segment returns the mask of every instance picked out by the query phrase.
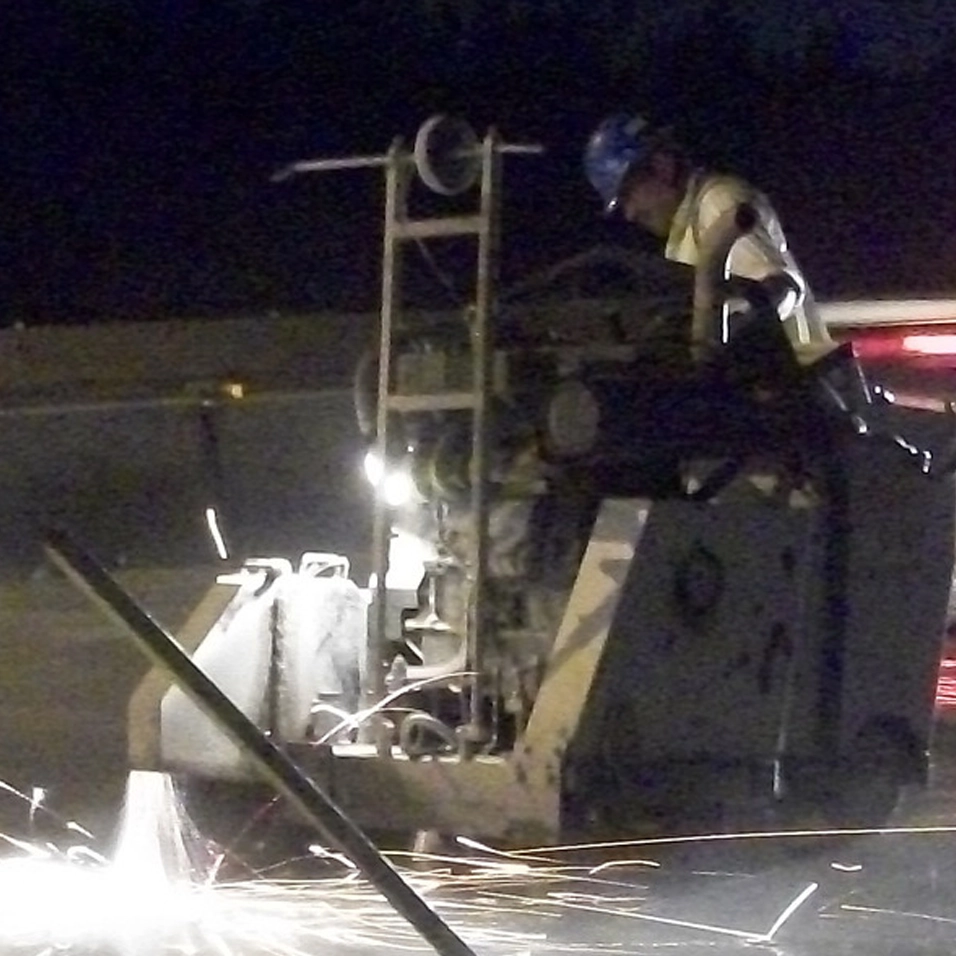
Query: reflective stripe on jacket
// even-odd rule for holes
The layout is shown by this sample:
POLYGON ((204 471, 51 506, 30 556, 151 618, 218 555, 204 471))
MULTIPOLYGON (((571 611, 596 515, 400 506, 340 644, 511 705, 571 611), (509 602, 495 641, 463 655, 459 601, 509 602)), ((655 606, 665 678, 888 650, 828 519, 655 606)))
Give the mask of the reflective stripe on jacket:
POLYGON ((758 225, 747 235, 738 240, 731 251, 730 269, 733 274, 758 281, 775 272, 786 272, 800 287, 803 294, 792 314, 786 317, 788 332, 797 343, 830 341, 830 336, 820 316, 811 292, 789 248, 781 225, 767 197, 739 178, 698 170, 691 175, 685 195, 676 213, 669 232, 665 252, 668 259, 691 266, 697 266, 703 236, 722 214, 744 202, 751 204, 758 213, 758 225))

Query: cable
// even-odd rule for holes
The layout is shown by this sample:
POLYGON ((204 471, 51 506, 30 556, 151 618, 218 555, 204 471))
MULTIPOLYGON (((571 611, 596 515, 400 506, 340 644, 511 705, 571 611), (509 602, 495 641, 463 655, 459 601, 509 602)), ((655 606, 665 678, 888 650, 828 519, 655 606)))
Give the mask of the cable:
POLYGON ((399 745, 405 754, 412 759, 428 755, 433 755, 443 750, 456 751, 458 742, 455 731, 441 720, 424 711, 417 711, 407 715, 401 723, 399 734, 399 745), (428 744, 425 739, 430 735, 438 738, 442 742, 437 746, 428 744))

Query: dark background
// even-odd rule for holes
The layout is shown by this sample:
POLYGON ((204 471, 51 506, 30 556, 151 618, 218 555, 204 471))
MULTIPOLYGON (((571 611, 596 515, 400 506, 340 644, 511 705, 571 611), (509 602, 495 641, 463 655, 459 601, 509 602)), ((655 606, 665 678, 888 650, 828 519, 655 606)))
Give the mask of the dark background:
MULTIPOLYGON (((378 293, 381 181, 373 171, 302 177, 277 186, 268 177, 287 160, 384 151, 396 133, 411 137, 421 121, 438 110, 458 110, 480 130, 494 122, 508 139, 545 143, 546 158, 511 160, 506 175, 504 281, 619 233, 602 220, 579 166, 583 141, 602 115, 624 106, 673 123, 700 159, 744 174, 771 193, 812 283, 822 298, 951 293, 956 289, 956 241, 951 234, 956 200, 956 5, 937 0, 780 3, 595 0, 401 0, 290 0, 63 0, 5 4, 0 14, 2 197, 0 323, 81 322, 374 306, 378 293)), ((438 249, 440 264, 454 272, 457 253, 438 249)))

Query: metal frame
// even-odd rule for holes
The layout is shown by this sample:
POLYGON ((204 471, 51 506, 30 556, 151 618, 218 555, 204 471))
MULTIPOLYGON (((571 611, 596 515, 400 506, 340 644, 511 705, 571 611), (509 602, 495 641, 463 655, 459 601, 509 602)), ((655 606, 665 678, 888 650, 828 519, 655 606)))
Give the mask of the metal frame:
MULTIPOLYGON (((464 639, 468 666, 472 674, 468 701, 469 717, 462 729, 462 746, 467 752, 487 738, 487 728, 482 725, 480 701, 484 698, 481 658, 484 629, 483 592, 487 565, 488 483, 488 438, 492 421, 491 395, 494 353, 493 315, 495 310, 498 264, 501 163, 503 154, 534 155, 544 151, 540 145, 503 143, 496 129, 490 127, 473 156, 477 139, 466 123, 438 115, 422 124, 412 150, 396 137, 386 155, 295 162, 278 171, 272 180, 283 181, 299 173, 376 168, 384 169, 385 194, 376 430, 376 452, 381 462, 387 463, 389 412, 472 409, 472 479, 471 512, 474 523, 473 546, 467 570, 470 587, 464 639), (475 299, 471 312, 472 389, 468 392, 409 395, 392 393, 393 333, 401 321, 403 246, 405 242, 472 235, 477 239, 475 299), (445 122, 455 131, 459 144, 456 150, 447 146, 436 162, 474 158, 480 192, 477 210, 471 214, 419 219, 409 217, 408 197, 416 172, 429 189, 448 196, 471 189, 471 174, 453 183, 443 183, 441 170, 432 164, 429 138, 445 122)), ((387 617, 386 582, 389 561, 390 509, 381 495, 374 507, 372 543, 375 598, 362 691, 364 703, 371 708, 384 697, 387 617)), ((379 733, 374 720, 363 729, 363 741, 376 743, 379 733)))
MULTIPOLYGON (((474 525, 473 546, 467 570, 470 584, 465 640, 470 677, 469 716, 464 733, 468 743, 480 743, 487 734, 481 722, 480 704, 483 694, 481 655, 483 632, 483 590, 486 571, 488 506, 487 501, 487 447, 491 421, 491 369, 494 344, 493 319, 496 291, 500 196, 500 163, 498 134, 491 129, 482 142, 479 210, 474 215, 416 219, 408 218, 408 196, 415 168, 411 156, 399 139, 393 144, 385 162, 385 202, 376 443, 379 460, 386 463, 389 444, 389 412, 413 408, 418 411, 448 409, 448 394, 394 395, 392 389, 393 331, 402 319, 402 254, 405 241, 471 235, 477 238, 475 301, 469 316, 472 357, 472 391, 458 396, 455 407, 472 408, 472 483, 471 506, 474 525)), ((389 534, 391 510, 382 496, 377 496, 373 515, 373 567, 376 583, 375 615, 372 622, 364 698, 367 706, 374 706, 384 695, 389 534)))
MULTIPOLYGON (((387 462, 390 411, 430 411, 472 409, 472 478, 471 511, 474 524, 473 546, 466 570, 470 586, 464 638, 468 668, 472 672, 468 703, 469 714, 460 736, 465 752, 487 739, 487 728, 482 725, 480 702, 484 695, 481 660, 484 629, 483 592, 487 565, 488 469, 487 447, 492 418, 491 392, 494 354, 493 314, 495 309, 498 265, 501 159, 503 154, 534 155, 544 151, 538 144, 503 144, 496 129, 490 127, 480 144, 466 123, 439 114, 421 125, 412 150, 396 137, 386 155, 295 162, 276 172, 272 181, 283 181, 299 173, 376 168, 384 169, 385 194, 376 430, 376 453, 384 466, 387 462), (477 239, 475 299, 471 312, 472 388, 470 392, 400 395, 392 393, 393 333, 401 321, 403 246, 405 242, 472 235, 477 239), (477 210, 471 214, 419 219, 409 217, 408 197, 416 173, 428 188, 445 196, 470 190, 474 172, 478 174, 480 195, 477 210), (440 164, 448 159, 475 163, 463 177, 446 183, 440 164), (440 155, 431 157, 432 136, 444 125, 454 132, 458 146, 444 145, 440 155)), ((374 510, 372 541, 375 598, 362 691, 364 704, 372 708, 384 697, 387 617, 387 586, 391 510, 382 496, 377 496, 374 510)), ((371 720, 363 730, 363 742, 376 743, 380 734, 377 723, 371 720)))
MULTIPOLYGON (((471 677, 468 719, 464 727, 463 742, 473 746, 486 739, 487 729, 482 725, 480 705, 484 692, 480 663, 484 630, 483 591, 486 574, 488 505, 487 500, 488 463, 487 448, 492 419, 491 385, 494 344, 493 316, 496 299, 501 173, 501 156, 503 152, 535 153, 539 147, 503 145, 496 130, 490 128, 480 145, 480 194, 476 213, 423 219, 409 217, 408 197, 417 170, 415 154, 398 138, 385 156, 297 163, 289 171, 296 172, 382 167, 385 175, 384 224, 378 364, 376 450, 380 461, 387 462, 390 411, 446 410, 450 407, 472 410, 472 482, 471 509, 474 523, 473 546, 468 562, 469 597, 464 638, 471 677), (403 246, 407 242, 471 235, 477 239, 475 301, 469 314, 472 357, 472 390, 454 394, 395 395, 392 391, 393 341, 402 313, 403 246)), ((373 706, 384 696, 387 616, 387 587, 391 510, 381 495, 376 499, 373 517, 373 572, 376 580, 373 618, 371 622, 363 698, 367 706, 373 706)), ((365 728, 364 739, 373 743, 378 734, 374 720, 365 728)))

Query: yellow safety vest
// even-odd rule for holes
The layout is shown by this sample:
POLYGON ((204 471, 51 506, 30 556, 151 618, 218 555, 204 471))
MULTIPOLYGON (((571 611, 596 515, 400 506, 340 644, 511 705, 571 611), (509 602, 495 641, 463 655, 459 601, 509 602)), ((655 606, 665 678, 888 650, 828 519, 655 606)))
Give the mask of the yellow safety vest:
POLYGON ((745 202, 751 204, 758 212, 758 224, 749 234, 739 239, 732 249, 730 257, 730 272, 744 278, 759 280, 774 272, 785 272, 800 286, 803 294, 792 314, 786 318, 787 330, 795 344, 830 341, 830 336, 820 316, 811 292, 789 248, 782 227, 767 197, 737 177, 698 170, 690 176, 685 195, 673 219, 667 240, 665 255, 670 260, 696 267, 706 231, 727 211, 745 202))

